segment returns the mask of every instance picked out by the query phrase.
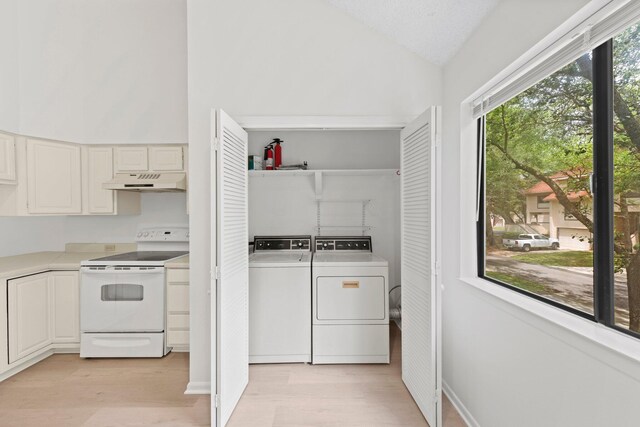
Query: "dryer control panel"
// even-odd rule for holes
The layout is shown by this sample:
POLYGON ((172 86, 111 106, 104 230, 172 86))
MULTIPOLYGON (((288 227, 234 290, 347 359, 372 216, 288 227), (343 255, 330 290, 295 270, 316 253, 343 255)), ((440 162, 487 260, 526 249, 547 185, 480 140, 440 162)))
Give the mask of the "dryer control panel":
POLYGON ((311 251, 311 236, 256 236, 254 239, 254 252, 261 251, 311 251))
POLYGON ((370 236, 350 237, 326 237, 318 236, 315 240, 315 251, 359 251, 372 252, 372 241, 370 236))

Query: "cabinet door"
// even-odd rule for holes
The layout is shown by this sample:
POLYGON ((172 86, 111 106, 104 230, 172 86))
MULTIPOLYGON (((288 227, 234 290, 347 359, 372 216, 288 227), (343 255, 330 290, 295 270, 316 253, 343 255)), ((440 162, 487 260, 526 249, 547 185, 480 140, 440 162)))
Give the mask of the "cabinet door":
POLYGON ((145 171, 149 170, 148 153, 147 147, 116 147, 116 171, 119 172, 141 171, 145 171))
POLYGON ((189 269, 167 269, 167 345, 175 350, 188 350, 189 344, 189 324, 190 320, 189 293, 189 269))
POLYGON ((182 147, 170 146, 150 146, 149 151, 151 163, 150 169, 154 171, 181 171, 184 169, 183 158, 183 151, 182 147))
POLYGON ((50 302, 48 272, 34 275, 8 281, 8 321, 9 343, 9 363, 12 363, 51 344, 50 311, 50 302))
POLYGON ((79 308, 79 281, 78 272, 74 271, 49 272, 49 280, 51 296, 50 300, 51 306, 51 323, 52 339, 53 343, 79 343, 80 339, 79 308))
POLYGON ((87 158, 87 205, 88 213, 93 214, 105 214, 114 213, 114 190, 106 190, 102 188, 102 184, 112 179, 114 174, 113 157, 113 149, 110 147, 88 147, 87 158))
POLYGON ((10 135, 0 133, 0 181, 15 182, 16 178, 15 159, 15 138, 10 135))
POLYGON ((27 140, 28 202, 28 212, 36 214, 81 214, 81 153, 80 146, 41 140, 27 140))

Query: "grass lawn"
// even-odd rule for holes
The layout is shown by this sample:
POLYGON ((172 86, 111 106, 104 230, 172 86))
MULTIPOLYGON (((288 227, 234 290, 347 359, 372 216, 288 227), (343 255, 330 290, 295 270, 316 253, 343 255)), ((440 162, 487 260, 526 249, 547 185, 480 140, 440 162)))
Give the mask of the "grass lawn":
POLYGON ((580 267, 593 267, 593 253, 590 251, 547 251, 543 252, 531 252, 529 253, 516 255, 512 259, 523 262, 540 265, 551 266, 580 267))
POLYGON ((544 294, 549 293, 546 287, 541 284, 520 276, 516 276, 500 272, 490 271, 486 271, 486 276, 511 285, 533 293, 540 294, 544 294))

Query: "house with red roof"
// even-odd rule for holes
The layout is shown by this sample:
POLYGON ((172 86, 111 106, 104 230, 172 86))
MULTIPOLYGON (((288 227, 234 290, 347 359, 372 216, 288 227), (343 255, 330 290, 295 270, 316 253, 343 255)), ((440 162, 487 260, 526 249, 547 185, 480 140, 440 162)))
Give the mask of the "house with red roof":
MULTIPOLYGON (((561 249, 590 250, 592 246, 592 235, 585 226, 566 210, 558 200, 556 195, 549 185, 543 181, 539 181, 524 192, 526 200, 526 223, 538 229, 542 229, 542 233, 559 240, 561 249)), ((590 193, 584 190, 566 192, 570 201, 581 204, 581 209, 585 210, 590 218, 592 201, 590 193)), ((550 176, 563 189, 567 187, 570 176, 562 172, 550 176)))

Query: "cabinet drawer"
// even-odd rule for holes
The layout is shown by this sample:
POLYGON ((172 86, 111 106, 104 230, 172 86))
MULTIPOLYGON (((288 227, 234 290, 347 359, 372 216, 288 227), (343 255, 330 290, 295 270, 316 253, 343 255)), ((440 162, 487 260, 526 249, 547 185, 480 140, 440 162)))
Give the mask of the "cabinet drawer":
POLYGON ((316 311, 318 320, 384 320, 386 315, 385 305, 386 297, 385 282, 384 277, 318 277, 316 287, 316 311))
POLYGON ((167 326, 168 330, 177 329, 184 330, 188 330, 190 326, 190 314, 169 314, 167 317, 167 326))
POLYGON ((167 331, 167 345, 171 347, 174 346, 184 346, 189 345, 189 331, 167 331))
POLYGON ((167 309, 169 313, 174 312, 178 312, 189 313, 189 289, 188 285, 180 285, 170 284, 167 288, 167 309))
POLYGON ((189 269, 167 269, 167 282, 170 284, 174 282, 184 283, 188 284, 189 280, 189 269))

